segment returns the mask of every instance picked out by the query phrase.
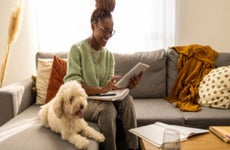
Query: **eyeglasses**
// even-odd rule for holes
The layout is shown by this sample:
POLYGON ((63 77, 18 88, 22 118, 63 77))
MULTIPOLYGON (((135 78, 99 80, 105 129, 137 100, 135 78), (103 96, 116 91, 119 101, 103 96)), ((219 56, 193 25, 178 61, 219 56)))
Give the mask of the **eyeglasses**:
POLYGON ((97 24, 97 25, 101 31, 102 31, 105 36, 107 36, 111 37, 115 34, 115 30, 110 31, 105 29, 104 27, 99 24, 97 24))

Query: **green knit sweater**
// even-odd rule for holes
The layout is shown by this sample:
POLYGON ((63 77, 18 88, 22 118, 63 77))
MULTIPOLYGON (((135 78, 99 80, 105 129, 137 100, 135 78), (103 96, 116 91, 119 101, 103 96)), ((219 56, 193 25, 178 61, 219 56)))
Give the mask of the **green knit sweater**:
POLYGON ((83 83, 88 85, 91 86, 104 86, 107 82, 111 80, 114 75, 114 71, 115 63, 114 59, 113 54, 103 47, 101 50, 97 51, 92 49, 89 44, 87 40, 88 39, 86 39, 82 41, 77 43, 72 46, 68 56, 67 67, 67 73, 64 79, 65 83, 66 81, 75 80, 79 82, 79 83, 83 83))

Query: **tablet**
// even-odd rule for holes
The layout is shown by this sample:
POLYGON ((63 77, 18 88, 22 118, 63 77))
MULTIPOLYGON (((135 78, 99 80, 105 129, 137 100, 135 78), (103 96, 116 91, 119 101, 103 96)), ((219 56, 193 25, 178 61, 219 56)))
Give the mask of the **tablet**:
POLYGON ((116 86, 127 87, 130 81, 130 78, 134 76, 134 75, 138 75, 141 71, 145 72, 150 66, 147 64, 145 64, 141 62, 138 63, 127 73, 116 83, 116 86))

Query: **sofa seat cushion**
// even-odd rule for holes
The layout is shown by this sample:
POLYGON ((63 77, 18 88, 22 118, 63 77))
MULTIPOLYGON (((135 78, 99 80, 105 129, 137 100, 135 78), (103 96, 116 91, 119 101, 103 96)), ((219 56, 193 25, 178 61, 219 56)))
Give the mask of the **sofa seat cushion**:
MULTIPOLYGON (((66 150, 76 150, 76 148, 72 143, 71 145, 68 141, 62 140, 61 135, 53 132, 49 129, 43 127, 38 119, 37 114, 40 108, 40 107, 36 105, 32 105, 27 109, 14 118, 9 121, 0 128, 0 144, 2 148, 12 150, 16 150, 20 149, 27 150, 66 150)), ((99 148, 99 143, 96 142, 90 139, 90 143, 88 147, 88 150, 98 150, 99 148)), ((90 122, 89 125, 93 127, 97 130, 98 130, 98 128, 96 124, 90 122)))
POLYGON ((200 128, 204 128, 208 129, 209 126, 220 125, 230 125, 230 110, 214 108, 205 107, 201 107, 201 111, 197 112, 182 112, 183 115, 185 119, 185 124, 186 126, 190 126, 200 128))
POLYGON ((164 122, 164 123, 180 125, 184 125, 184 120, 182 115, 180 111, 167 101, 163 99, 159 98, 160 99, 135 99, 134 102, 135 109, 136 113, 137 121, 137 125, 140 126, 151 124, 157 121, 164 122))

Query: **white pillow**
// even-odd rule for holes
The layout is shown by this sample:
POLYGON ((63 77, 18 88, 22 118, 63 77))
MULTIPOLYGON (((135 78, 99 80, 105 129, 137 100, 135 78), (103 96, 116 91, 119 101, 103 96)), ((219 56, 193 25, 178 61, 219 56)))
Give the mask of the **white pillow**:
POLYGON ((53 59, 43 59, 39 58, 38 61, 37 71, 36 80, 36 93, 37 91, 36 98, 36 104, 41 104, 39 105, 45 104, 46 95, 47 91, 49 78, 50 74, 53 61, 53 59))
POLYGON ((206 75, 200 83, 199 88, 199 97, 200 97, 199 101, 198 101, 200 105, 211 107, 220 108, 226 108, 224 109, 230 108, 230 66, 222 66, 224 67, 219 67, 212 70, 206 75))

